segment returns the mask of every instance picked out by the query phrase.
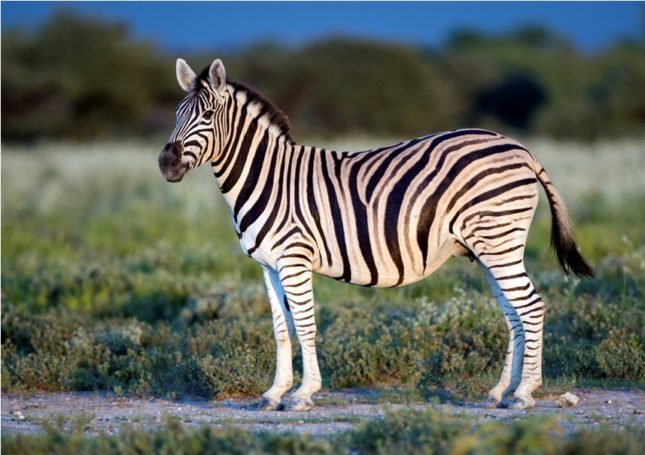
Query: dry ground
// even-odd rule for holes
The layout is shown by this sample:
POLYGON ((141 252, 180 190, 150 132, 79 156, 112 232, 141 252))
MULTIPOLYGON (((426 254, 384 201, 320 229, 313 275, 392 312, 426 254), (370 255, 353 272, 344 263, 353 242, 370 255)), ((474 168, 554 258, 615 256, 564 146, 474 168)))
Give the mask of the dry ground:
POLYGON ((645 426, 645 390, 615 390, 577 389, 571 391, 581 398, 579 404, 572 408, 563 409, 556 406, 554 395, 539 399, 534 410, 522 411, 503 409, 487 409, 478 403, 465 405, 417 403, 396 404, 387 402, 387 397, 395 397, 390 393, 385 395, 381 392, 355 390, 324 392, 317 395, 317 406, 309 413, 255 411, 255 401, 244 399, 234 399, 219 401, 192 399, 177 401, 158 399, 118 398, 101 393, 36 393, 23 396, 6 394, 2 400, 2 431, 4 435, 15 432, 36 433, 43 431, 43 422, 62 417, 67 425, 82 421, 88 434, 104 431, 110 433, 118 432, 123 424, 153 429, 161 425, 166 415, 177 417, 186 425, 197 426, 204 424, 217 426, 232 425, 247 429, 280 433, 285 432, 300 432, 318 435, 333 434, 351 429, 359 422, 382 417, 385 412, 407 409, 420 410, 434 408, 452 414, 461 414, 476 418, 483 422, 493 420, 508 420, 530 415, 559 415, 562 426, 568 431, 605 423, 618 427, 628 423, 634 423, 645 426))

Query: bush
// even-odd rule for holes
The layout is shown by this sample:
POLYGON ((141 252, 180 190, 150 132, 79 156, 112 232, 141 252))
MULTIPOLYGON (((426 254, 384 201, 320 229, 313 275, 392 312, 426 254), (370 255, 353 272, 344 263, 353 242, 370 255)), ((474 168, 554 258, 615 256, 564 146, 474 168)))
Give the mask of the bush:
POLYGON ((64 420, 44 424, 45 433, 40 435, 15 434, 2 436, 2 450, 8 453, 28 453, 34 455, 49 453, 65 453, 107 455, 135 451, 141 455, 162 453, 185 454, 212 453, 243 454, 333 454, 366 453, 385 454, 397 453, 408 454, 488 454, 492 453, 541 454, 600 454, 609 453, 636 455, 645 451, 645 430, 640 426, 628 426, 618 429, 603 425, 591 430, 584 430, 565 435, 555 418, 532 417, 509 421, 478 424, 471 420, 434 411, 417 412, 405 411, 399 413, 387 412, 384 418, 369 421, 346 433, 336 434, 324 439, 312 437, 306 434, 290 433, 281 435, 246 431, 234 427, 216 428, 204 425, 198 428, 186 426, 174 418, 166 418, 161 428, 155 430, 141 429, 125 426, 115 435, 101 434, 91 437, 85 435, 88 425, 88 416, 81 416, 69 425, 69 430, 64 430, 64 420))
POLYGON ((645 352, 643 344, 640 342, 636 334, 627 332, 624 330, 616 329, 610 331, 606 339, 603 340, 598 347, 596 359, 600 367, 607 377, 612 378, 639 381, 645 381, 645 352))
MULTIPOLYGON (((275 359, 270 310, 258 265, 241 255, 228 210, 212 193, 217 191, 205 168, 179 186, 164 185, 149 157, 130 147, 107 144, 66 150, 47 145, 27 153, 3 152, 3 190, 2 213, 2 390, 117 390, 125 393, 164 396, 195 394, 209 398, 240 393, 255 397, 272 383, 275 359)), ((319 333, 317 345, 324 387, 390 387, 416 389, 428 399, 448 396, 458 400, 479 400, 499 377, 508 336, 504 321, 479 269, 464 259, 454 259, 424 281, 399 289, 366 289, 316 277, 314 286, 319 333)), ((546 379, 580 384, 628 380, 643 384, 642 349, 645 344, 645 258, 643 225, 645 214, 641 195, 622 199, 620 187, 574 208, 579 242, 597 268, 597 279, 564 278, 546 252, 550 220, 538 215, 529 242, 526 267, 546 303, 544 366, 546 379)), ((639 166, 636 147, 628 148, 626 155, 607 144, 607 154, 631 169, 639 166)), ((298 345, 294 341, 296 383, 301 367, 298 345)), ((604 166, 609 158, 596 151, 604 166)))

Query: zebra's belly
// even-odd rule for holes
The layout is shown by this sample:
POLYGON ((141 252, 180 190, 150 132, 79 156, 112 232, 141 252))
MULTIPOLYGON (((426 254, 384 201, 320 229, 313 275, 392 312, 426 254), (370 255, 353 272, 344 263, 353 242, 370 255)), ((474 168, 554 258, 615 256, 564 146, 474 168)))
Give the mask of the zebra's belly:
POLYGON ((420 263, 414 263, 411 258, 404 258, 403 274, 400 274, 398 269, 382 263, 376 263, 376 276, 364 262, 356 261, 349 263, 349 272, 339 262, 332 265, 322 265, 313 272, 341 281, 357 285, 380 288, 401 287, 424 279, 435 271, 450 257, 458 255, 450 248, 442 248, 426 259, 425 267, 420 263))

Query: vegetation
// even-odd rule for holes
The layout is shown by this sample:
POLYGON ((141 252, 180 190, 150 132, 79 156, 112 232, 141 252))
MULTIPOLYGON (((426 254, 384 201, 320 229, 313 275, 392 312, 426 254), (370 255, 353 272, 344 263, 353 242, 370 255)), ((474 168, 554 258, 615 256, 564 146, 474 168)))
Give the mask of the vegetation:
POLYGON ((289 454, 365 454, 369 453, 386 454, 395 453, 418 454, 483 454, 496 453, 590 455, 612 453, 631 455, 641 454, 645 448, 645 429, 640 426, 627 426, 617 430, 603 425, 590 430, 584 429, 568 435, 564 434, 556 419, 539 417, 524 418, 505 423, 493 422, 478 424, 468 419, 435 412, 409 412, 389 413, 382 419, 361 424, 354 430, 329 437, 324 440, 294 433, 283 435, 245 431, 234 427, 216 428, 206 425, 196 428, 184 426, 177 419, 167 418, 164 428, 154 431, 124 427, 115 436, 102 433, 95 437, 86 437, 87 422, 80 419, 72 429, 64 429, 62 421, 44 424, 45 433, 41 435, 11 435, 2 437, 2 449, 10 453, 27 453, 35 455, 50 453, 94 454, 101 455, 126 453, 149 454, 165 453, 184 454, 215 453, 240 454, 262 454, 266 453, 289 454))
MULTIPOLYGON (((352 134, 415 136, 434 131, 467 126, 487 127, 513 133, 585 139, 642 135, 645 122, 645 44, 641 41, 619 43, 589 56, 545 28, 526 26, 502 35, 489 35, 462 29, 440 46, 430 49, 345 38, 328 39, 294 48, 272 43, 261 43, 234 53, 216 49, 200 55, 184 55, 196 69, 209 64, 215 56, 224 58, 230 78, 250 84, 269 96, 292 119, 296 136, 352 134)), ((126 26, 62 12, 51 17, 42 27, 32 30, 10 28, 2 31, 2 91, 3 141, 34 141, 45 138, 86 139, 167 135, 173 123, 173 111, 182 94, 175 81, 174 56, 164 53, 153 43, 134 40, 126 26)))
MULTIPOLYGON (((259 266, 241 254, 227 211, 208 169, 197 169, 181 184, 169 185, 159 176, 151 146, 131 143, 90 146, 45 146, 33 149, 5 149, 3 154, 2 295, 2 387, 5 392, 109 389, 119 394, 221 397, 232 394, 258 396, 272 381, 275 356, 270 314, 259 266)), ((527 249, 528 269, 548 303, 544 359, 547 384, 588 384, 603 381, 645 384, 645 298, 645 241, 641 143, 610 143, 587 149, 551 142, 529 144, 561 186, 576 223, 579 245, 597 269, 598 277, 591 280, 566 279, 547 252, 550 223, 548 209, 540 206, 527 249), (592 186, 602 175, 603 187, 592 186)), ((454 259, 427 280, 397 290, 375 290, 342 284, 320 277, 315 280, 320 335, 318 344, 324 387, 404 387, 430 399, 436 396, 462 400, 480 400, 499 377, 507 336, 506 327, 479 269, 465 259, 454 259)), ((297 375, 300 370, 299 348, 294 346, 297 375)))

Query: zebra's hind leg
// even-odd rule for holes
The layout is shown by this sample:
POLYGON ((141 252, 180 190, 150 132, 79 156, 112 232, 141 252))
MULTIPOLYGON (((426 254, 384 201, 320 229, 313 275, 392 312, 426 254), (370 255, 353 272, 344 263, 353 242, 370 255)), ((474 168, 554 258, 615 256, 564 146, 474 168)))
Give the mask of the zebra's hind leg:
MULTIPOLYGON (((535 403, 531 395, 542 383, 542 358, 543 326, 545 310, 545 305, 542 299, 535 289, 525 270, 522 258, 517 259, 495 255, 489 252, 480 254, 479 258, 487 268, 496 282, 504 298, 511 306, 517 315, 521 324, 521 329, 512 327, 514 339, 522 338, 523 342, 513 344, 513 367, 515 367, 515 358, 521 356, 521 373, 512 370, 511 379, 520 374, 520 381, 514 392, 513 408, 519 409, 532 408, 535 403)), ((502 400, 502 406, 506 403, 502 400)))
POLYGON ((503 288, 503 292, 518 313, 525 333, 525 345, 521 379, 520 383, 513 394, 514 398, 513 408, 522 409, 533 407, 535 403, 531 393, 542 385, 542 359, 543 333, 545 310, 545 303, 535 289, 531 281, 524 270, 523 276, 513 280, 513 285, 509 283, 507 288, 503 288), (524 283, 523 287, 520 283, 524 283))
POLYGON ((517 313, 511 304, 505 297, 497 281, 491 272, 482 263, 478 261, 479 264, 486 277, 494 297, 504 315, 509 332, 509 340, 502 373, 499 381, 495 387, 489 391, 487 402, 487 407, 508 407, 507 395, 515 391, 521 380, 522 359, 524 348, 524 332, 521 321, 517 313))

